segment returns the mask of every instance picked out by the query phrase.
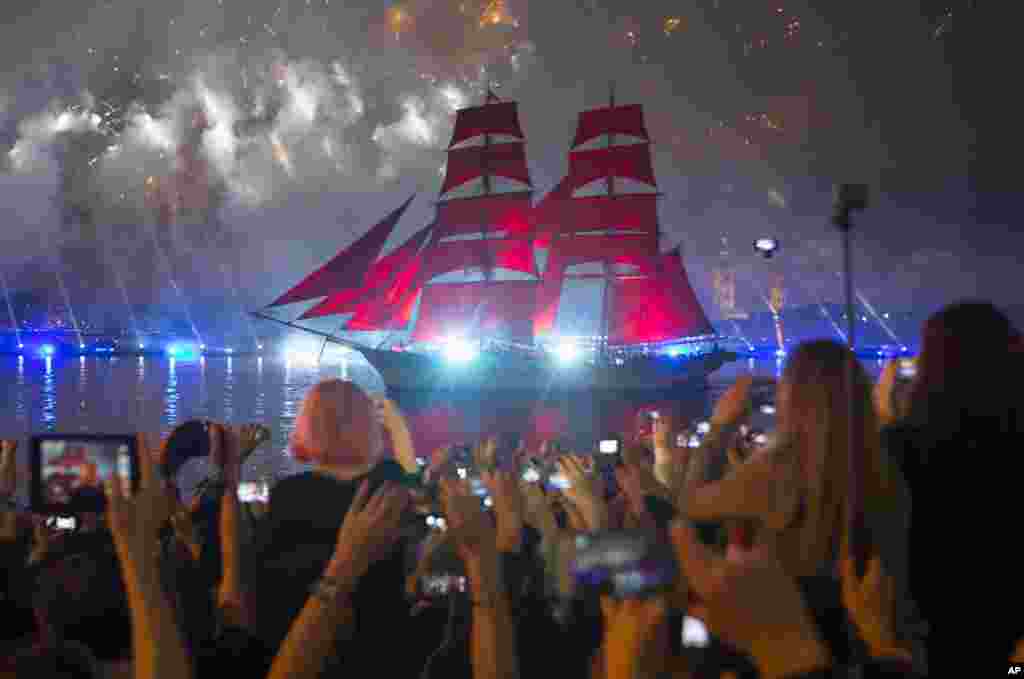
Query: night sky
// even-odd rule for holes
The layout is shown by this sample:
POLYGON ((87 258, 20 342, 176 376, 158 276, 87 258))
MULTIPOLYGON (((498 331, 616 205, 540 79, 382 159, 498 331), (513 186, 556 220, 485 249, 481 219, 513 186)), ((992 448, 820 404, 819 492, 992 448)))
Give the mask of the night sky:
POLYGON ((74 282, 114 266, 133 295, 146 295, 141 281, 155 269, 145 254, 158 205, 151 189, 170 178, 196 109, 203 108, 211 125, 195 144, 214 196, 201 211, 180 217, 170 238, 180 245, 174 267, 187 296, 253 307, 267 303, 413 193, 421 192, 393 239, 395 245, 430 220, 455 108, 480 102, 486 85, 519 104, 538 199, 562 177, 578 111, 606 104, 612 79, 619 103, 644 103, 662 192, 664 249, 681 242, 693 284, 714 317, 710 274, 726 237, 739 272, 739 304, 757 308, 769 272, 784 271, 792 304, 840 298, 838 239, 828 224, 832 182, 870 183, 874 205, 857 219, 857 285, 878 307, 931 307, 965 296, 984 296, 1006 305, 1020 300, 1012 281, 1023 242, 1014 200, 1019 120, 1013 120, 1012 22, 996 8, 969 0, 931 2, 734 0, 558 1, 413 0, 392 5, 354 0, 31 0, 7 0, 0 36, 0 242, 0 264, 14 289, 45 285, 56 248, 79 245, 70 285, 81 300, 90 290, 74 282), (782 239, 783 253, 768 265, 753 257, 749 243, 766 234, 782 239), (235 281, 227 261, 242 269, 235 281))

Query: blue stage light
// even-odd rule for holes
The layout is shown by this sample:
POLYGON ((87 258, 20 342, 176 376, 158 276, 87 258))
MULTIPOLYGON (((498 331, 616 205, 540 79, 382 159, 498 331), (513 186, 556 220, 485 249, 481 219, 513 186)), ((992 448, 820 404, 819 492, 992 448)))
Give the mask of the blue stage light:
POLYGON ((574 363, 580 358, 581 354, 579 346, 574 342, 566 340, 561 342, 556 349, 556 355, 560 363, 565 364, 570 364, 574 363))
POLYGON ((230 348, 226 348, 225 351, 228 354, 232 354, 234 353, 234 349, 229 347, 230 348))
POLYGON ((47 356, 53 356, 56 352, 56 348, 52 345, 46 344, 41 347, 40 351, 42 355, 47 356))
POLYGON ((684 348, 676 346, 670 348, 667 353, 670 357, 674 358, 678 358, 684 354, 684 348))
POLYGON ((23 350, 24 348, 24 344, 19 342, 17 346, 17 347, 19 350, 23 350))
POLYGON ((460 338, 451 338, 445 343, 444 350, 444 355, 447 360, 453 363, 467 363, 472 361, 478 354, 478 349, 472 343, 460 338))
POLYGON ((168 346, 167 350, 167 354, 172 358, 188 360, 194 360, 198 355, 195 345, 187 344, 182 344, 176 343, 168 346))

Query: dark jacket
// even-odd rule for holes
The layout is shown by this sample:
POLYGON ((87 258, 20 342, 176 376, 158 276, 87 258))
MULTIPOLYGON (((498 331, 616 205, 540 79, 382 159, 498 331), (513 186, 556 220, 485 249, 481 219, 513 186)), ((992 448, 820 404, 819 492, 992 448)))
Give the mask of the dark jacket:
MULTIPOLYGON (((248 564, 244 576, 253 614, 253 633, 270 648, 278 648, 310 595, 310 588, 322 574, 334 550, 340 526, 361 482, 369 477, 372 489, 387 480, 399 481, 402 476, 401 468, 392 461, 384 461, 364 477, 343 481, 315 472, 304 473, 282 480, 273 488, 268 512, 258 527, 246 559, 248 564)), ((389 557, 374 564, 362 579, 354 595, 355 627, 353 640, 339 644, 323 675, 371 669, 378 676, 417 676, 430 649, 439 642, 438 634, 414 634, 409 602, 405 598, 405 551, 400 544, 389 557)))

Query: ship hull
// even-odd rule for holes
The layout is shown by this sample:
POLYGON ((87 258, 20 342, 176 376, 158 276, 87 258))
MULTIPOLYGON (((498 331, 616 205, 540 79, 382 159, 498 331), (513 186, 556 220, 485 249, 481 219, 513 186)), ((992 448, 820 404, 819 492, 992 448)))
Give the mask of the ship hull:
POLYGON ((453 364, 436 356, 398 351, 363 350, 363 354, 371 365, 378 371, 389 390, 395 392, 426 392, 449 391, 489 394, 504 392, 536 395, 569 392, 654 392, 701 385, 711 373, 738 357, 730 352, 720 351, 685 360, 648 357, 640 357, 620 364, 563 366, 550 361, 512 354, 482 354, 474 361, 463 365, 453 364))

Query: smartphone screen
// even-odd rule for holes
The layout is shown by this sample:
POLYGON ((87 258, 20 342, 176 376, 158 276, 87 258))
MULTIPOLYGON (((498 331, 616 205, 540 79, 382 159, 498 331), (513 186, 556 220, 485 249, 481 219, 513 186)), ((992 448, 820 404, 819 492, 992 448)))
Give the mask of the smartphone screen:
POLYGON ((614 454, 619 452, 619 444, 618 440, 612 439, 601 440, 599 446, 599 451, 603 454, 614 454))
POLYGON ((681 433, 676 435, 676 446, 680 448, 688 446, 688 437, 685 433, 681 433))
POLYGON ((420 590, 422 594, 428 597, 443 597, 453 593, 465 593, 468 588, 466 576, 446 575, 428 575, 422 577, 420 581, 420 590))
POLYGON ((74 517, 52 516, 47 519, 46 523, 47 527, 56 530, 69 531, 73 531, 77 529, 77 521, 74 517))
POLYGON ((899 363, 898 374, 901 379, 908 380, 913 379, 916 375, 916 365, 913 359, 902 359, 899 363))
POLYGON ((244 482, 238 484, 238 498, 240 502, 247 503, 257 502, 261 503, 265 503, 269 502, 269 485, 265 482, 244 482))
POLYGON ((104 483, 113 480, 125 487, 136 487, 138 480, 138 468, 134 436, 78 435, 41 435, 33 437, 31 448, 32 484, 31 491, 33 508, 40 513, 64 515, 78 511, 101 512, 105 507, 104 483))

